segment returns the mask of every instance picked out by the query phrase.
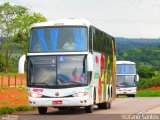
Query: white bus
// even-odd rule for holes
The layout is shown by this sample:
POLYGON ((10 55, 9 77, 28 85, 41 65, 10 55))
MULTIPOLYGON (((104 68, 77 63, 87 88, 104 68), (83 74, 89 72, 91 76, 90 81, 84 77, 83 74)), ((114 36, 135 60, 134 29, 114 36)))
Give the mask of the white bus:
POLYGON ((136 88, 137 90, 136 84, 139 80, 139 77, 137 73, 136 75, 136 64, 135 62, 127 61, 117 61, 116 63, 117 67, 117 71, 116 76, 117 76, 116 93, 117 97, 119 95, 127 95, 129 97, 135 97, 136 93, 136 88))
POLYGON ((47 107, 51 106, 60 110, 67 109, 73 107, 84 107, 86 112, 89 113, 93 112, 94 105, 98 105, 98 109, 109 109, 111 106, 111 101, 115 98, 116 94, 116 60, 115 45, 115 41, 113 37, 98 29, 92 25, 85 19, 62 19, 51 22, 47 22, 39 23, 34 24, 31 29, 30 36, 29 50, 28 54, 21 57, 19 61, 19 73, 23 74, 25 61, 27 61, 27 76, 28 98, 30 106, 37 106, 38 108, 39 114, 47 114, 47 107))

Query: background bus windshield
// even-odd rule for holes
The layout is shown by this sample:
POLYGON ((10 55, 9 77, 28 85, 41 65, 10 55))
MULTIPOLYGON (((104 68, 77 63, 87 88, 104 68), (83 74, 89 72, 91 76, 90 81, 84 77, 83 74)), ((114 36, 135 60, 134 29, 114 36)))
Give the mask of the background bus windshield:
POLYGON ((68 51, 87 51, 87 28, 85 27, 45 27, 41 28, 33 28, 31 31, 31 36, 29 50, 30 53, 35 52, 47 52, 68 51))
POLYGON ((117 75, 117 87, 136 87, 135 78, 137 76, 133 75, 117 75))

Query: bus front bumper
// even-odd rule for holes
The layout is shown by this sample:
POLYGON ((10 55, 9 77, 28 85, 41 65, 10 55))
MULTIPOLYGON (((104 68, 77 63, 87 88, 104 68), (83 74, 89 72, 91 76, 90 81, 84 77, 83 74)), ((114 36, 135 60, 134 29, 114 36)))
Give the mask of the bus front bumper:
POLYGON ((116 94, 119 95, 127 95, 136 94, 136 91, 118 91, 117 89, 116 94))
POLYGON ((40 98, 28 97, 29 102, 30 106, 51 106, 56 107, 56 106, 60 107, 65 106, 87 106, 92 104, 92 100, 90 100, 88 96, 83 96, 85 97, 76 97, 60 98, 40 98))

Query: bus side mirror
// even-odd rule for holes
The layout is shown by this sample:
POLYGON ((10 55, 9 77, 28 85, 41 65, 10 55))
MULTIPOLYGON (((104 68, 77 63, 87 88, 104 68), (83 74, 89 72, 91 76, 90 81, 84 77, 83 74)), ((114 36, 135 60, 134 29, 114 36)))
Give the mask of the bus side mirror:
POLYGON ((139 76, 140 75, 136 74, 136 79, 137 83, 139 80, 139 76))
POLYGON ((19 60, 18 67, 18 73, 20 74, 24 74, 24 69, 26 57, 26 55, 22 55, 19 60))
POLYGON ((93 71, 93 56, 90 52, 87 56, 87 71, 91 71, 89 72, 93 71))

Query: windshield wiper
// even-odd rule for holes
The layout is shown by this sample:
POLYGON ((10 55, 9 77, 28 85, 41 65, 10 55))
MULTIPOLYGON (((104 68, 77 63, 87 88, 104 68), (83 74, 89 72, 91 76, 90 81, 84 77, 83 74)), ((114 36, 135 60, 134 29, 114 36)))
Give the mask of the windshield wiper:
POLYGON ((72 83, 79 84, 77 85, 82 85, 82 83, 81 82, 73 81, 69 81, 72 83))
POLYGON ((74 85, 72 84, 77 85, 82 85, 82 83, 81 82, 73 81, 66 81, 60 84, 63 85, 67 85, 65 84, 70 85, 74 85))
POLYGON ((48 85, 50 84, 44 83, 33 83, 31 84, 38 85, 48 85))

